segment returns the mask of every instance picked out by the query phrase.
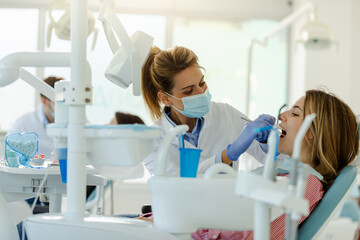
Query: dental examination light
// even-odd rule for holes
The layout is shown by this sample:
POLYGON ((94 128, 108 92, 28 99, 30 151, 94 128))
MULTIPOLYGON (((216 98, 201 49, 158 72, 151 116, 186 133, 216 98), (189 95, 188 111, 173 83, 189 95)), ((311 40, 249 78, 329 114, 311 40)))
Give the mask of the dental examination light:
POLYGON ((136 31, 130 38, 119 19, 117 17, 113 9, 114 7, 114 0, 103 0, 98 19, 102 22, 106 37, 114 56, 107 68, 105 72, 105 77, 115 84, 123 88, 127 88, 133 82, 133 94, 138 97, 141 93, 141 70, 151 48, 153 42, 153 38, 147 34, 141 31, 136 31), (114 31, 122 46, 119 45, 115 36, 114 31))
MULTIPOLYGON (((57 0, 50 4, 48 9, 50 22, 48 26, 47 33, 47 46, 50 47, 51 38, 52 34, 52 30, 55 29, 55 33, 58 38, 64 40, 70 40, 70 27, 71 17, 70 10, 71 6, 69 2, 65 0, 57 0), (63 15, 56 21, 53 16, 52 13, 53 10, 64 10, 63 15)), ((88 33, 88 37, 93 31, 93 37, 92 50, 94 49, 98 34, 98 30, 95 26, 95 19, 91 11, 87 11, 88 33)))
POLYGON ((272 29, 265 33, 262 40, 255 39, 251 39, 248 47, 247 72, 247 83, 245 111, 246 115, 249 115, 250 93, 251 76, 252 68, 252 60, 253 48, 256 43, 265 47, 266 47, 268 39, 278 33, 282 30, 288 27, 296 21, 301 17, 306 14, 310 14, 310 21, 301 28, 299 36, 299 40, 297 40, 297 43, 301 43, 308 50, 312 49, 316 50, 323 49, 327 49, 331 44, 335 43, 334 36, 332 32, 329 27, 322 23, 317 20, 316 11, 315 7, 313 3, 309 2, 304 5, 282 20, 272 29))

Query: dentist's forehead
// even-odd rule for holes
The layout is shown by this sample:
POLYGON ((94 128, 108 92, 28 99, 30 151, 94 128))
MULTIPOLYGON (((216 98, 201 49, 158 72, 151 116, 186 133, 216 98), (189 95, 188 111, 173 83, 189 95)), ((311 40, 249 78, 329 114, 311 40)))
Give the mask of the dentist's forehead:
POLYGON ((199 68, 193 67, 189 67, 176 75, 174 79, 174 88, 172 89, 180 90, 190 86, 198 84, 203 79, 203 75, 199 68))

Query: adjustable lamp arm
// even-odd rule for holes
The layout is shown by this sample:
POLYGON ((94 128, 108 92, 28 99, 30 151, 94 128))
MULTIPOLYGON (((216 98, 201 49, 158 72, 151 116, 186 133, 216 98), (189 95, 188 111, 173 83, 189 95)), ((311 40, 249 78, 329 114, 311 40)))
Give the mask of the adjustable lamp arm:
POLYGON ((55 90, 41 79, 22 68, 20 68, 20 74, 19 78, 23 79, 24 81, 33 87, 37 90, 42 94, 52 101, 55 102, 55 90))
POLYGON ((99 19, 103 24, 106 36, 113 53, 114 54, 119 49, 119 45, 116 40, 113 30, 116 32, 123 47, 129 51, 135 51, 135 47, 123 26, 112 9, 114 5, 114 4, 113 0, 107 0, 102 3, 101 9, 98 17, 99 19))
POLYGON ((26 82, 48 98, 53 101, 55 101, 55 92, 53 88, 52 88, 42 80, 21 67, 42 67, 46 66, 57 67, 66 67, 70 66, 70 53, 60 53, 38 52, 17 52, 9 55, 0 60, 0 86, 5 86, 12 83, 19 78, 23 79, 26 82))
POLYGON ((70 66, 70 57, 69 53, 42 52, 18 52, 6 56, 0 60, 0 86, 5 86, 15 81, 19 76, 19 71, 21 67, 42 67, 46 66, 53 67, 66 67, 70 66))
POLYGON ((272 37, 285 28, 289 26, 305 14, 309 13, 310 11, 311 15, 311 19, 315 19, 315 7, 313 3, 309 2, 288 16, 286 17, 280 22, 272 29, 265 33, 262 40, 252 39, 251 40, 248 47, 247 72, 247 83, 246 98, 246 102, 245 106, 246 106, 245 112, 247 116, 249 114, 250 92, 251 73, 252 69, 252 53, 254 44, 258 44, 266 47, 268 38, 272 37))
POLYGON ((98 19, 102 22, 107 40, 114 55, 110 63, 105 72, 105 77, 117 85, 123 88, 127 88, 132 82, 133 86, 133 93, 136 97, 141 95, 141 69, 147 58, 153 42, 153 38, 144 32, 139 31, 135 32, 130 38, 116 14, 114 10, 114 0, 102 0, 101 9, 99 13, 98 19), (121 47, 118 42, 117 39, 121 42, 121 47))
MULTIPOLYGON (((111 14, 112 20, 113 22, 115 13, 110 10, 115 8, 114 0, 102 0, 98 18, 102 23, 106 37, 113 54, 117 53, 116 52, 120 47, 113 32, 113 28, 109 22, 105 19, 105 16, 110 16, 108 17, 109 19, 111 14)), ((120 26, 120 31, 122 31, 122 35, 125 30, 124 30, 123 26, 120 26)))
MULTIPOLYGON (((56 52, 18 52, 6 56, 0 60, 0 87, 6 86, 14 82, 19 78, 23 79, 26 82, 37 90, 42 94, 51 100, 55 102, 55 93, 54 89, 47 84, 42 80, 36 76, 22 68, 25 67, 70 67, 70 53, 56 52)), ((87 81, 90 81, 91 78, 90 73, 90 66, 87 61, 87 81)))
POLYGON ((288 16, 286 17, 280 22, 275 27, 264 34, 264 39, 265 43, 263 44, 266 44, 267 39, 272 36, 276 34, 285 28, 289 26, 298 19, 304 15, 310 12, 311 13, 310 16, 313 21, 316 17, 315 12, 315 7, 313 3, 309 2, 288 16))

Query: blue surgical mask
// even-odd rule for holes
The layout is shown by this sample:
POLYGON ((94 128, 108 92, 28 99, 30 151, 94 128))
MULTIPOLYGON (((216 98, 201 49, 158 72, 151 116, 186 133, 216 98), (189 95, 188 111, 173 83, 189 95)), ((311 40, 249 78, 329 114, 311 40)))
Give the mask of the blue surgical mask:
POLYGON ((208 113, 210 109, 211 103, 211 95, 208 89, 203 93, 187 97, 179 98, 165 92, 168 95, 177 99, 182 100, 182 102, 184 106, 184 110, 182 111, 177 108, 173 105, 173 106, 177 111, 186 116, 192 118, 198 118, 202 117, 208 113))

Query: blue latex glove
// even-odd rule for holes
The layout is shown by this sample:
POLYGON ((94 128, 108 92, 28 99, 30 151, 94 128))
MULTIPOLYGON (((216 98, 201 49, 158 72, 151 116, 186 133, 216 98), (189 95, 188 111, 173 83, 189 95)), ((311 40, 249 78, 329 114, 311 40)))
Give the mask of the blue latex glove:
POLYGON ((228 145, 226 150, 226 154, 232 161, 236 161, 241 154, 245 152, 254 140, 261 142, 265 142, 270 134, 271 129, 264 131, 255 131, 258 129, 274 125, 275 121, 275 118, 269 115, 264 114, 259 116, 256 120, 247 124, 243 130, 240 135, 232 144, 228 145))
POLYGON ((268 151, 268 144, 266 143, 262 143, 261 142, 260 147, 266 154, 268 151))

